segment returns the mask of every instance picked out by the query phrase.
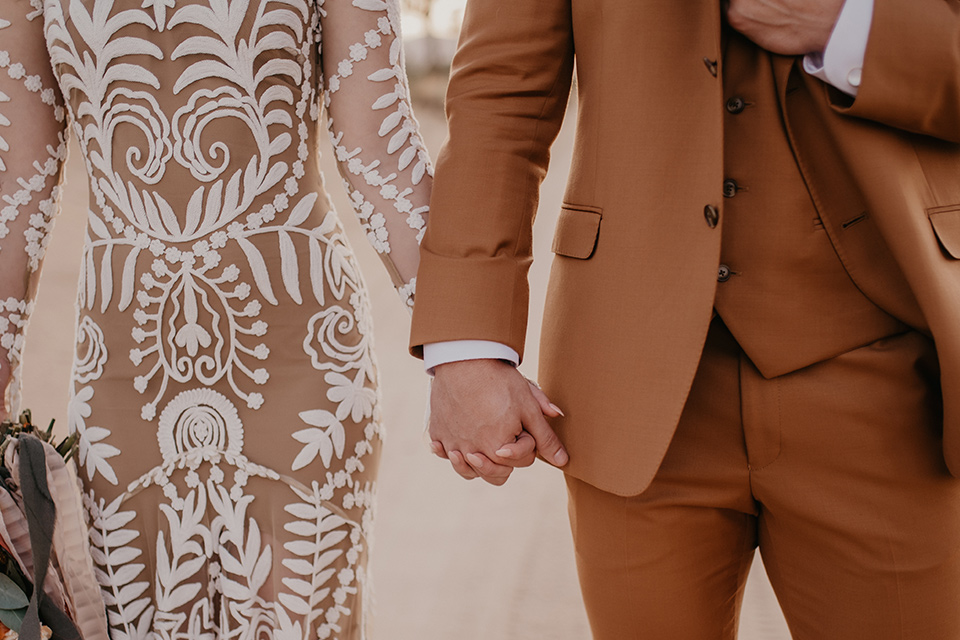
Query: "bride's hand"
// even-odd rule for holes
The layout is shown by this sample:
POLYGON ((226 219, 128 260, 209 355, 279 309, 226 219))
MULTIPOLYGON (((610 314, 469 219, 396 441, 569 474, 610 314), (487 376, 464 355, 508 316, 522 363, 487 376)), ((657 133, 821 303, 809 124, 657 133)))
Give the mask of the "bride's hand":
MULTIPOLYGON (((535 460, 536 446, 535 439, 524 430, 514 442, 505 444, 495 453, 502 458, 518 461, 529 462, 517 466, 528 466, 535 460)), ((563 412, 553 403, 549 399, 536 382, 524 376, 530 388, 532 394, 536 400, 544 416, 551 418, 563 417, 563 412)))

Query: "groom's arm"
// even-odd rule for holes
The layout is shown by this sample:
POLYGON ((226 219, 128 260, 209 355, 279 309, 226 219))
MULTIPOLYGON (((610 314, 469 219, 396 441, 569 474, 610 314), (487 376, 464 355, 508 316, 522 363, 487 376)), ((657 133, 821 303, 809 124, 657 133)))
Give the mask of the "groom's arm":
POLYGON ((861 86, 855 101, 851 105, 842 99, 835 102, 835 106, 846 114, 876 121, 897 128, 954 142, 960 142, 960 3, 956 0, 875 0, 873 15, 863 68, 861 86))
MULTIPOLYGON (((835 108, 845 114, 875 121, 889 126, 954 142, 960 142, 960 2, 956 0, 874 0, 862 66, 855 78, 857 88, 855 101, 838 92, 833 95, 835 108)), ((844 4, 842 0, 728 0, 727 17, 731 25, 768 50, 787 55, 799 55, 823 51, 840 10, 844 4)), ((851 94, 843 85, 842 78, 830 82, 851 94)))
POLYGON ((550 147, 558 133, 569 96, 573 66, 573 45, 569 0, 469 0, 459 48, 454 59, 446 106, 450 134, 437 159, 430 223, 423 239, 411 344, 412 351, 420 356, 423 344, 463 339, 488 340, 505 344, 522 356, 526 327, 528 296, 527 274, 532 258, 532 222, 537 208, 539 187, 547 168, 550 147))
MULTIPOLYGON (((450 134, 437 160, 430 220, 422 245, 410 351, 422 356, 423 345, 470 339, 497 343, 522 356, 528 309, 527 275, 532 259, 532 225, 538 202, 539 188, 547 169, 550 147, 559 132, 571 87, 574 51, 569 0, 469 0, 457 55, 454 59, 446 106, 450 134)), ((566 463, 566 455, 542 414, 556 415, 513 367, 489 358, 466 362, 454 362, 437 367, 431 402, 430 434, 463 477, 481 476, 497 485, 505 481, 512 467, 530 463, 523 456, 513 457, 502 446, 516 441, 518 449, 532 435, 542 456, 559 464, 566 463)))

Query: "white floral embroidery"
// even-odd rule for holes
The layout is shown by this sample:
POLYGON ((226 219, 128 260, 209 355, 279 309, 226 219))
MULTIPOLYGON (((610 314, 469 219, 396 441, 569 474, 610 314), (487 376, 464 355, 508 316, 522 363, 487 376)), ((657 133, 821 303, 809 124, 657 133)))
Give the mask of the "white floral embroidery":
POLYGON ((107 350, 102 329, 88 316, 83 316, 79 322, 77 332, 77 342, 78 346, 76 359, 74 363, 74 381, 81 383, 85 383, 101 378, 108 356, 107 350))
MULTIPOLYGON (((413 192, 412 186, 401 190, 395 185, 398 174, 380 175, 381 159, 375 158, 366 163, 362 158, 362 147, 349 148, 345 142, 344 131, 338 130, 333 118, 328 120, 328 128, 340 167, 348 170, 343 175, 354 206, 373 246, 381 253, 390 253, 385 213, 376 211, 375 205, 367 200, 366 189, 358 188, 351 175, 361 178, 365 185, 378 188, 380 197, 387 202, 391 202, 396 212, 406 215, 408 226, 418 231, 418 242, 425 230, 423 215, 427 210, 427 206, 415 207, 408 198, 413 192)), ((411 169, 411 185, 416 185, 430 172, 429 157, 418 133, 418 126, 410 111, 407 96, 400 38, 393 38, 390 45, 389 57, 391 66, 377 71, 367 77, 370 82, 385 83, 390 89, 379 97, 373 105, 374 110, 394 110, 386 114, 381 122, 378 133, 382 136, 391 135, 387 150, 391 154, 401 150, 397 166, 400 171, 411 169)), ((340 61, 337 74, 327 78, 326 105, 331 104, 342 85, 342 79, 353 74, 353 63, 365 59, 370 51, 383 46, 383 36, 399 34, 399 17, 391 3, 370 2, 385 7, 388 14, 378 20, 377 29, 365 32, 363 41, 352 45, 349 50, 350 58, 340 61)))
POLYGON ((183 391, 165 407, 158 420, 158 436, 159 446, 165 463, 174 462, 189 452, 206 449, 236 456, 241 454, 243 440, 243 429, 237 410, 226 397, 208 388, 183 391))
POLYGON ((337 459, 342 458, 344 449, 345 437, 344 427, 340 420, 329 411, 321 410, 314 410, 299 413, 301 420, 314 427, 295 432, 292 437, 305 445, 292 464, 292 470, 297 470, 306 466, 319 455, 324 466, 329 468, 335 452, 337 459))
POLYGON ((0 347, 6 354, 7 362, 10 369, 10 380, 5 391, 4 402, 10 414, 16 416, 20 410, 21 368, 22 351, 24 342, 24 332, 34 308, 33 302, 26 302, 12 297, 0 302, 0 347))
MULTIPOLYGON (((0 206, 0 239, 6 237, 10 230, 10 226, 20 215, 22 208, 28 208, 34 198, 34 194, 50 189, 49 178, 58 176, 60 167, 66 156, 65 140, 61 136, 56 147, 47 146, 48 157, 42 162, 34 162, 31 168, 36 172, 28 178, 18 177, 15 181, 20 188, 11 193, 4 193, 1 199, 4 204, 0 206)), ((34 209, 29 209, 29 227, 24 230, 24 235, 27 239, 26 251, 29 257, 29 270, 37 271, 45 249, 54 214, 57 208, 58 188, 53 185, 49 198, 41 199, 34 209)), ((21 82, 29 92, 39 94, 44 104, 53 106, 53 116, 59 123, 65 119, 63 108, 54 103, 52 91, 45 88, 40 75, 28 73, 23 63, 12 61, 9 52, 0 50, 0 69, 6 68, 6 74, 10 79, 21 82)), ((0 128, 0 153, 10 152, 10 144, 4 137, 0 128)), ((11 127, 11 121, 0 112, 0 127, 11 127)), ((10 103, 11 97, 0 89, 0 103, 10 103)), ((10 27, 11 23, 6 20, 0 20, 0 31, 10 27)), ((7 172, 7 165, 0 154, 0 172, 7 172)), ((27 19, 36 19, 36 14, 30 14, 27 19)))
POLYGON ((366 385, 366 371, 360 368, 352 379, 333 371, 326 373, 324 379, 330 386, 327 391, 327 397, 330 401, 338 403, 336 414, 337 420, 345 420, 348 416, 355 422, 359 422, 365 418, 369 418, 378 399, 375 391, 366 385))
POLYGON ((70 399, 68 406, 68 415, 69 429, 71 433, 77 433, 79 437, 79 462, 86 467, 87 480, 92 480, 97 472, 113 485, 119 484, 115 470, 108 460, 118 455, 121 451, 103 440, 111 435, 111 431, 100 426, 88 426, 87 421, 93 414, 90 403, 95 393, 93 386, 86 386, 75 390, 70 399))

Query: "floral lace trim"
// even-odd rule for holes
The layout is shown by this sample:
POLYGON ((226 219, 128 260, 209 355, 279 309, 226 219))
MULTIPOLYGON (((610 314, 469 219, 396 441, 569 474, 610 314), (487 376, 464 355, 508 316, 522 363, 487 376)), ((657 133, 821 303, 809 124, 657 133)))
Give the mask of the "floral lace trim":
POLYGON ((416 288, 416 277, 414 277, 406 284, 398 288, 398 292, 402 302, 411 312, 413 308, 416 288))
MULTIPOLYGON (((411 184, 418 185, 425 175, 433 175, 429 157, 412 114, 408 89, 404 79, 400 33, 388 16, 378 18, 378 29, 365 32, 363 41, 350 46, 350 57, 339 62, 336 73, 326 80, 325 106, 329 109, 334 94, 339 91, 342 79, 349 77, 354 73, 354 64, 366 59, 369 52, 383 46, 383 36, 394 35, 389 56, 391 67, 381 69, 368 76, 367 80, 380 83, 393 83, 393 89, 380 96, 372 106, 373 110, 384 110, 396 105, 395 110, 384 117, 378 131, 380 138, 393 134, 387 146, 387 154, 394 154, 403 149, 398 159, 398 169, 402 172, 412 165, 411 184)), ((395 172, 383 177, 379 172, 380 160, 364 163, 360 146, 350 151, 343 143, 344 131, 337 131, 332 116, 328 122, 328 130, 339 165, 346 170, 344 183, 362 226, 367 233, 368 240, 379 253, 388 254, 390 250, 385 214, 377 211, 375 205, 365 198, 363 192, 347 179, 347 173, 362 178, 367 185, 379 188, 379 196, 391 203, 397 212, 406 216, 407 225, 418 231, 417 242, 421 242, 425 227, 424 214, 428 212, 429 206, 414 207, 408 198, 415 190, 410 186, 401 191, 394 183, 399 178, 395 172)))
MULTIPOLYGON (((65 140, 61 134, 57 148, 47 146, 48 157, 42 164, 38 161, 33 164, 36 174, 29 179, 17 178, 17 184, 21 187, 14 194, 2 196, 6 205, 0 211, 0 240, 10 233, 10 225, 19 217, 21 210, 32 202, 34 193, 39 193, 46 189, 49 178, 58 176, 60 167, 67 153, 65 140)), ((58 189, 54 187, 51 197, 40 201, 37 205, 37 211, 30 216, 29 227, 24 233, 27 242, 25 250, 29 257, 28 268, 31 273, 38 269, 45 251, 54 216, 57 210, 58 189)), ((41 101, 52 108, 57 122, 64 122, 65 110, 57 101, 57 94, 53 88, 44 88, 41 76, 28 74, 22 63, 12 61, 8 51, 0 49, 0 69, 5 69, 10 79, 22 81, 28 91, 39 94, 41 101)), ((43 7, 39 0, 30 0, 35 11, 26 17, 31 20, 39 16, 43 7)), ((0 134, 0 153, 9 151, 9 142, 0 134)), ((0 127, 11 127, 11 121, 0 112, 0 127)), ((0 103, 8 103, 11 97, 0 91, 0 103)), ((10 26, 8 21, 0 20, 0 30, 10 26)), ((8 170, 0 156, 0 173, 8 170)))
POLYGON ((21 396, 21 361, 24 342, 24 334, 34 309, 34 303, 10 297, 4 301, 0 301, 0 348, 6 352, 6 356, 11 372, 4 399, 7 408, 11 415, 15 415, 19 412, 21 396))

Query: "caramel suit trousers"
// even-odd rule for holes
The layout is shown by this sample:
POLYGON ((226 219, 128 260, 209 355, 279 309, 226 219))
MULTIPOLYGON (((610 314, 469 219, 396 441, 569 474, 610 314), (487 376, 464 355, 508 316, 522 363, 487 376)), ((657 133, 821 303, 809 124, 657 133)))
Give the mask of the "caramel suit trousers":
POLYGON ((960 481, 950 476, 943 461, 938 366, 932 341, 914 330, 899 334, 772 380, 762 377, 718 318, 713 321, 693 387, 668 452, 650 487, 640 495, 623 498, 568 476, 570 512, 581 584, 595 640, 718 640, 735 638, 742 593, 755 548, 759 549, 795 640, 955 640, 960 638, 960 481))

